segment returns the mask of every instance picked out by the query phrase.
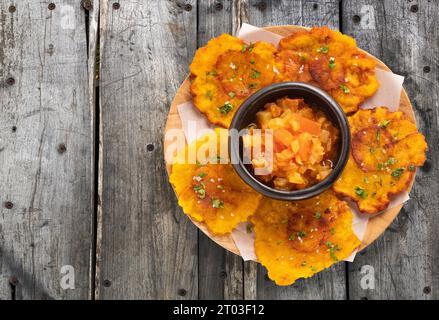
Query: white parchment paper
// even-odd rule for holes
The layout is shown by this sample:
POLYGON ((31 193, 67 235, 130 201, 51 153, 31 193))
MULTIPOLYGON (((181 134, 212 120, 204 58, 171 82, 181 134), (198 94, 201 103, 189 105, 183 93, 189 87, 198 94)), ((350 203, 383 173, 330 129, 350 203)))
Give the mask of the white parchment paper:
MULTIPOLYGON (((376 74, 377 78, 380 83, 380 87, 373 97, 364 102, 360 107, 364 109, 369 109, 381 106, 387 106, 391 111, 395 111, 399 109, 400 98, 404 77, 380 69, 376 69, 376 74)), ((197 110, 190 100, 178 106, 178 112, 182 122, 183 128, 187 142, 190 143, 209 130, 213 130, 215 126, 210 123, 204 115, 197 110)), ((256 261, 257 259, 254 249, 254 240, 255 236, 252 230, 247 227, 247 222, 238 225, 232 233, 232 237, 242 257, 245 261, 250 260, 256 261)), ((277 46, 282 37, 278 35, 248 24, 244 23, 237 36, 247 42, 265 41, 277 46)), ((363 240, 368 224, 369 216, 360 213, 355 203, 348 201, 350 207, 354 216, 352 227, 359 240, 363 240)), ((389 208, 397 206, 405 202, 410 198, 407 192, 406 192, 400 194, 391 201, 389 208)), ((355 250, 345 261, 353 261, 357 252, 355 250)))

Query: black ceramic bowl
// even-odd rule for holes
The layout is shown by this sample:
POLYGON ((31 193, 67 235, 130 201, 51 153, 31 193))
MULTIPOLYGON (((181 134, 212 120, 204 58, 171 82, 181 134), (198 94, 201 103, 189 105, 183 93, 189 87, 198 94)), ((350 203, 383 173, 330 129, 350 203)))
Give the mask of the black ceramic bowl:
POLYGON ((308 84, 295 82, 285 82, 271 85, 260 90, 253 94, 242 104, 233 117, 230 129, 235 129, 239 131, 246 128, 255 121, 256 113, 268 103, 287 96, 291 98, 303 98, 307 104, 316 109, 321 109, 339 130, 340 134, 338 153, 338 157, 334 164, 332 172, 322 181, 314 185, 304 189, 291 191, 284 191, 276 189, 266 185, 260 181, 251 173, 249 168, 243 163, 242 139, 229 138, 229 151, 234 169, 245 182, 258 192, 269 197, 281 200, 301 200, 313 197, 327 190, 337 179, 346 165, 348 159, 350 147, 350 128, 346 117, 342 109, 327 93, 316 87, 308 84))

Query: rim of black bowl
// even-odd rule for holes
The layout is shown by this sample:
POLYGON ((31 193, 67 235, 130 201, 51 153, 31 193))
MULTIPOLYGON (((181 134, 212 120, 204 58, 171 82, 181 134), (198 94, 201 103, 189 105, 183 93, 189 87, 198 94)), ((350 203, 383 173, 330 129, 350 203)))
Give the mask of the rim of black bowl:
MULTIPOLYGON (((229 153, 232 161, 232 165, 234 169, 244 182, 260 193, 271 198, 290 201, 307 199, 320 194, 331 187, 341 174, 348 160, 350 148, 350 127, 346 116, 344 112, 334 99, 321 89, 309 84, 297 82, 285 82, 274 84, 263 88, 256 92, 243 102, 234 115, 229 129, 235 129, 239 131, 245 127, 242 124, 244 116, 249 112, 257 112, 249 109, 261 99, 274 94, 278 94, 285 91, 285 96, 289 96, 293 98, 301 98, 305 92, 316 96, 323 101, 328 110, 322 106, 321 110, 331 117, 334 123, 340 129, 340 135, 339 156, 335 165, 331 173, 322 181, 310 187, 301 190, 287 191, 279 190, 266 185, 257 179, 246 167, 242 160, 240 145, 241 138, 232 140, 229 136, 229 153)), ((264 106, 262 105, 256 110, 258 111, 264 106)))

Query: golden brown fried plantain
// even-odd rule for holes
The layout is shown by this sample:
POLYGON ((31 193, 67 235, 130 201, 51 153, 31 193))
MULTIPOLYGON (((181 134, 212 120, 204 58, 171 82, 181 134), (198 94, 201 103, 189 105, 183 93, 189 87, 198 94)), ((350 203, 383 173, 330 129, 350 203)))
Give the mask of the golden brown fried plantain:
POLYGON ((257 42, 253 44, 246 44, 238 38, 224 34, 209 41, 206 46, 198 50, 190 67, 192 78, 191 90, 194 104, 200 111, 204 113, 211 122, 227 128, 230 124, 233 115, 245 99, 254 92, 265 86, 274 82, 280 63, 275 60, 276 49, 273 45, 263 42, 257 42))
MULTIPOLYGON (((219 152, 215 153, 218 149, 220 141, 227 141, 227 130, 216 129, 216 133, 206 134, 180 152, 177 157, 181 162, 173 164, 170 177, 170 181, 174 188, 183 211, 196 221, 204 222, 212 233, 219 235, 230 233, 238 223, 245 221, 257 209, 261 196, 252 189, 239 178, 230 164, 220 164, 223 160, 218 158, 219 152), (197 163, 193 164, 189 163, 189 150, 197 150, 197 163), (226 139, 220 140, 220 135, 224 135, 226 139)), ((227 150, 227 145, 222 145, 223 149, 227 150)))
POLYGON ((280 201, 264 198, 255 214, 251 218, 256 236, 255 241, 255 250, 259 262, 267 268, 269 277, 279 285, 290 285, 300 278, 307 278, 318 272, 347 257, 359 246, 360 242, 352 230, 352 213, 346 203, 338 199, 331 190, 318 196, 304 201, 290 202, 280 201))
MULTIPOLYGON (((346 113, 355 112, 363 101, 371 96, 377 91, 379 84, 375 76, 375 72, 376 62, 358 49, 354 39, 337 31, 333 31, 327 27, 315 27, 308 31, 305 30, 294 34, 281 40, 279 46, 279 56, 292 55, 300 56, 301 63, 306 63, 309 67, 309 71, 313 81, 322 88, 330 93, 334 98, 343 108, 346 113)), ((296 81, 293 73, 283 72, 280 76, 284 81, 291 80, 296 81)))
POLYGON ((386 107, 381 107, 371 110, 360 110, 349 118, 352 140, 351 153, 346 167, 341 176, 333 186, 333 190, 340 195, 348 197, 357 203, 361 212, 373 214, 379 212, 387 208, 392 196, 397 195, 409 187, 417 167, 422 165, 426 158, 425 154, 427 147, 424 136, 418 132, 416 126, 401 112, 390 112, 386 107))
POLYGON ((280 73, 276 77, 276 82, 295 81, 299 82, 314 83, 313 79, 310 73, 309 66, 306 62, 306 59, 302 58, 297 52, 290 50, 282 50, 275 55, 280 64, 280 73))

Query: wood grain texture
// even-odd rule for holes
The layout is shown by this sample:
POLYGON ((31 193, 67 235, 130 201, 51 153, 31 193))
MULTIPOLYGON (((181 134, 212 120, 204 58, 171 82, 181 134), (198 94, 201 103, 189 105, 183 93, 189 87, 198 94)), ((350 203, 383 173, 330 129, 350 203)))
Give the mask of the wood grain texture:
MULTIPOLYGON (((359 249, 363 249, 372 242, 389 226, 400 210, 401 206, 387 210, 387 211, 370 219, 366 233, 359 249)), ((166 127, 166 132, 170 129, 181 128, 181 122, 178 115, 177 109, 177 105, 190 99, 189 86, 189 81, 187 78, 180 88, 171 105, 166 127)), ((227 249, 238 254, 238 251, 230 236, 226 236, 220 237, 212 235, 203 224, 193 221, 195 225, 217 243, 227 249)), ((411 104, 405 91, 401 92, 401 100, 400 109, 407 114, 410 118, 414 119, 414 115, 411 104)), ((267 27, 267 30, 286 36, 297 30, 300 30, 300 27, 278 26, 273 27, 267 27)), ((251 296, 251 293, 256 293, 255 287, 254 283, 244 281, 244 296, 249 296, 256 299, 256 296, 251 296)), ((250 275, 258 274, 255 270, 256 265, 252 263, 248 263, 244 268, 244 273, 248 271, 250 275)), ((389 70, 385 64, 378 60, 378 67, 385 70, 389 70)), ((239 5, 241 9, 244 7, 244 12, 248 12, 248 8, 245 8, 246 3, 239 5)), ((313 6, 313 10, 317 10, 319 6, 313 6)), ((248 276, 244 275, 244 279, 251 279, 248 276)), ((169 142, 165 141, 165 150, 169 142)), ((259 3, 257 8, 261 9, 259 3)), ((303 280, 307 282, 312 280, 303 280)), ((167 169, 170 169, 169 164, 167 169)), ((342 268, 341 263, 339 268, 342 268)), ((332 267, 337 269, 337 266, 332 267)), ((248 20, 246 17, 244 20, 248 20)))
MULTIPOLYGON (((241 257, 222 248, 216 243, 211 240, 199 230, 199 255, 198 259, 199 267, 199 299, 243 299, 243 262, 241 257)), ((237 2, 209 0, 209 1, 198 1, 198 47, 203 46, 212 38, 224 33, 232 33, 233 18, 235 15, 237 2)))
MULTIPOLYGON (((345 268, 344 263, 340 263, 310 279, 297 281, 294 285, 286 287, 281 287, 277 286, 270 280, 266 277, 266 269, 259 265, 254 264, 250 262, 246 262, 245 271, 250 271, 245 277, 244 287, 246 294, 250 296, 253 291, 253 298, 278 300, 283 299, 344 299, 346 296, 346 291, 345 268), (257 271, 253 271, 256 265, 257 271)), ((333 28, 338 29, 339 23, 339 8, 338 1, 297 1, 267 1, 265 9, 261 1, 251 0, 248 12, 248 22, 257 26, 284 25, 301 25, 305 26, 324 25, 328 25, 333 28)))
POLYGON ((91 113, 88 87, 87 64, 87 43, 85 14, 77 0, 52 1, 56 6, 53 11, 48 9, 49 1, 0 0, 0 217, 0 299, 87 299, 90 294, 90 256, 92 240, 91 223, 93 215, 92 204, 92 189, 93 181, 92 166, 91 113), (74 266, 75 290, 65 290, 60 287, 61 269, 65 265, 74 266), (4 206, 8 200, 14 205, 10 210, 4 206), (7 78, 15 78, 15 83, 7 83, 7 78), (65 144, 66 150, 59 149, 59 144, 65 144))
POLYGON ((437 58, 439 54, 439 25, 436 18, 439 14, 439 3, 435 1, 355 1, 343 1, 343 31, 355 37, 359 45, 387 63, 393 71, 406 77, 404 85, 412 100, 420 131, 425 134, 429 146, 428 159, 425 165, 418 173, 409 201, 394 222, 381 238, 359 255, 349 269, 349 298, 354 299, 366 298, 371 299, 437 299, 439 295, 439 254, 437 249, 439 224, 437 214, 439 185, 438 148, 439 66, 437 58), (375 289, 362 289, 361 280, 365 274, 360 273, 364 265, 371 265, 375 271, 375 289))
MULTIPOLYGON (((253 1, 239 1, 231 3, 223 1, 219 7, 217 2, 203 2, 207 7, 199 7, 200 17, 200 23, 204 23, 206 27, 200 26, 201 31, 200 45, 205 44, 209 39, 223 32, 231 32, 217 26, 227 25, 230 20, 230 14, 226 15, 222 14, 223 10, 230 11, 232 18, 231 28, 234 29, 236 23, 249 22, 255 25, 267 25, 271 23, 287 23, 291 20, 276 18, 277 14, 290 19, 295 13, 298 17, 307 16, 301 14, 305 10, 313 10, 322 15, 322 10, 328 10, 327 14, 323 15, 326 23, 331 24, 327 17, 334 16, 334 21, 338 22, 338 1, 323 1, 316 6, 309 6, 309 2, 303 1, 286 2, 278 1, 268 2, 263 5, 259 2, 253 1), (265 16, 272 18, 268 21, 264 20, 266 9, 271 12, 265 16), (212 32, 210 36, 205 30, 212 32), (216 22, 208 22, 212 19, 216 22)), ((249 262, 244 265, 242 296, 247 299, 253 299, 263 297, 269 299, 313 298, 322 297, 328 298, 345 298, 345 269, 344 264, 339 264, 320 275, 318 280, 306 280, 307 285, 298 285, 286 288, 280 288, 271 283, 266 281, 265 270, 256 264, 249 262), (328 286, 324 286, 325 291, 321 290, 322 283, 327 282, 328 286)), ((223 293, 222 288, 228 289, 223 286, 222 282, 217 276, 223 266, 239 266, 234 256, 232 260, 225 260, 224 255, 220 255, 221 250, 211 247, 211 243, 207 241, 204 235, 200 235, 200 298, 220 298, 223 293), (215 260, 217 265, 212 265, 215 260)), ((185 81, 176 98, 174 99, 168 119, 167 128, 182 127, 176 109, 176 105, 188 100, 190 96, 188 92, 188 81, 185 81)), ((238 252, 230 237, 213 237, 209 234, 215 241, 232 251, 238 252)), ((271 31, 286 35, 290 33, 292 29, 284 28, 272 28, 271 31)), ((203 224, 195 223, 204 233, 208 232, 203 224)), ((314 20, 308 25, 317 24, 314 20)))
POLYGON ((98 90, 98 82, 99 76, 97 73, 98 56, 99 36, 99 18, 100 0, 91 0, 92 7, 87 10, 88 42, 88 77, 89 103, 91 112, 91 124, 92 130, 91 134, 92 152, 92 174, 94 181, 92 189, 93 197, 91 206, 93 210, 92 228, 91 233, 93 239, 92 250, 90 250, 90 299, 95 299, 96 281, 96 253, 98 212, 101 213, 101 208, 99 198, 101 194, 102 180, 99 176, 99 164, 102 159, 99 155, 103 154, 101 151, 99 124, 100 111, 97 106, 98 102, 96 98, 98 90))
POLYGON ((196 48, 196 3, 192 1, 145 1, 120 1, 120 9, 114 9, 111 1, 101 1, 101 42, 100 99, 102 138, 102 187, 101 210, 97 251, 97 299, 143 299, 198 298, 197 272, 197 230, 179 208, 168 182, 163 159, 162 135, 167 112, 171 100, 185 76, 196 48))

